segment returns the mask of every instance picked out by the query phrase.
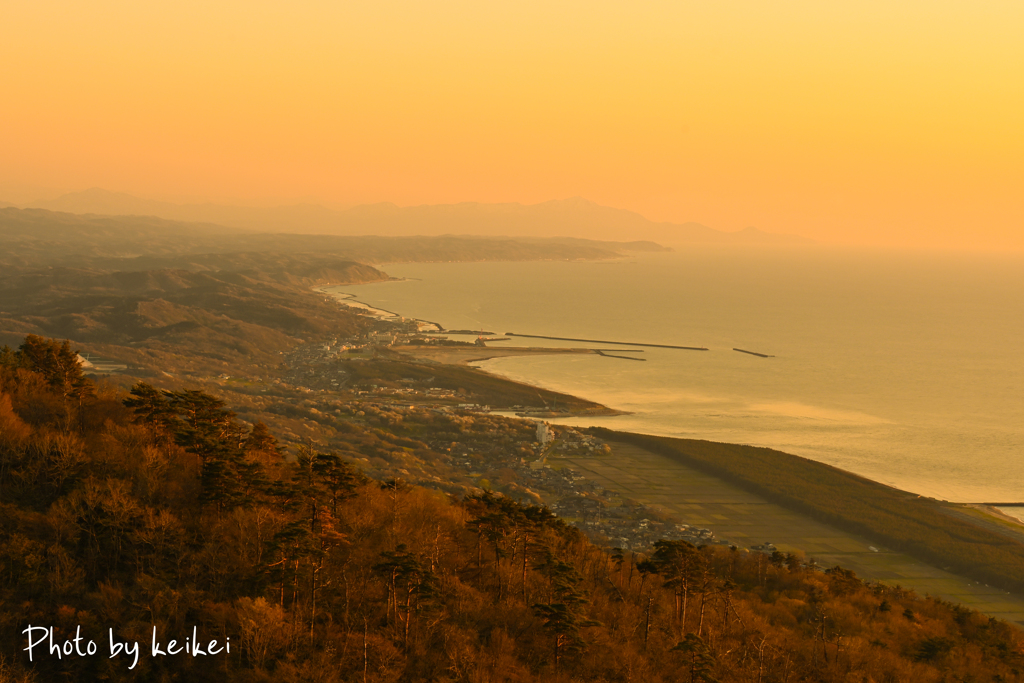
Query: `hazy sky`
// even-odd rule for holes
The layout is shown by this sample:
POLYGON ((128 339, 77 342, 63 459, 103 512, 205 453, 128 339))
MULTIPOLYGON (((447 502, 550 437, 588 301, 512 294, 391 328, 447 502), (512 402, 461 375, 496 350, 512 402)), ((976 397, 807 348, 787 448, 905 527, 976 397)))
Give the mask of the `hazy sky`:
POLYGON ((386 201, 407 204, 471 201, 535 202, 578 195, 662 220, 696 220, 727 231, 749 226, 840 242, 1024 248, 1024 8, 1022 0, 691 1, 379 0, 203 0, 0 0, 0 199, 38 187, 73 190, 96 186, 157 198, 187 197, 250 202, 303 197, 341 204, 386 201))

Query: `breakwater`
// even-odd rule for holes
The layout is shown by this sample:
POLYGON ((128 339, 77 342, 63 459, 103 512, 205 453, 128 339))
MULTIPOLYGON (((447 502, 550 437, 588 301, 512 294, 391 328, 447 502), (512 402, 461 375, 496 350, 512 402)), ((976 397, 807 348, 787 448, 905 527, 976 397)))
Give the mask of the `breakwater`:
MULTIPOLYGON (((595 353, 603 357, 615 358, 631 360, 640 361, 646 361, 646 358, 640 358, 627 356, 623 356, 611 354, 599 349, 594 349, 595 353)), ((622 352, 628 352, 627 350, 622 352)))
POLYGON ((658 344, 634 342, 628 342, 590 339, 568 338, 549 336, 522 334, 507 332, 504 334, 509 337, 517 337, 552 340, 581 342, 588 343, 597 343, 630 346, 640 346, 656 348, 661 348, 685 350, 708 351, 709 349, 705 347, 682 346, 658 344))
POLYGON ((733 350, 739 352, 763 358, 773 358, 776 356, 761 353, 742 349, 738 348, 733 348, 733 350))

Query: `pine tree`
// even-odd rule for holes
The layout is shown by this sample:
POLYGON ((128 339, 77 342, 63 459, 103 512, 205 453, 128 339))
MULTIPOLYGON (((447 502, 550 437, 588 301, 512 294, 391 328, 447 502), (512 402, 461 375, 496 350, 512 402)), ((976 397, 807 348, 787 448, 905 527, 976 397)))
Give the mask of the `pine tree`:
POLYGON ((175 420, 175 414, 165 394, 151 385, 140 381, 130 390, 130 396, 123 401, 123 405, 133 411, 135 417, 133 422, 144 425, 154 433, 170 430, 175 420))
POLYGON ((312 471, 320 485, 327 491, 331 506, 331 515, 337 517, 337 504, 351 495, 360 479, 359 475, 355 468, 335 453, 318 453, 312 463, 312 471))
POLYGON ((254 423, 243 445, 244 450, 248 452, 261 452, 270 453, 279 456, 281 455, 277 439, 270 431, 266 424, 260 421, 254 423))
POLYGON ((553 658, 555 680, 559 675, 562 660, 566 655, 583 651, 587 645, 580 632, 581 628, 601 625, 596 621, 588 619, 583 613, 583 607, 588 601, 580 585, 584 580, 573 566, 554 557, 550 549, 536 568, 549 579, 549 602, 533 604, 532 608, 535 614, 544 620, 544 628, 554 636, 554 647, 553 658))
POLYGON ((71 349, 70 342, 66 340, 62 343, 34 335, 28 335, 20 346, 17 353, 19 365, 43 375, 50 386, 61 394, 65 400, 72 399, 81 400, 94 393, 93 383, 85 376, 77 351, 71 349))
POLYGON ((405 648, 409 647, 410 629, 414 613, 421 610, 438 594, 438 584, 436 576, 420 562, 416 556, 408 551, 404 544, 399 544, 394 552, 386 551, 380 554, 381 561, 373 566, 373 571, 387 581, 389 596, 389 608, 393 607, 396 618, 403 628, 403 640, 405 648))
POLYGON ((675 601, 674 610, 676 621, 681 631, 685 629, 688 602, 689 596, 697 579, 698 551, 692 544, 682 540, 660 540, 655 543, 655 551, 650 560, 657 572, 664 577, 664 585, 674 590, 675 601))
POLYGON ((713 670, 715 662, 715 658, 707 645, 700 636, 694 633, 687 633, 683 641, 679 642, 672 650, 688 654, 690 658, 690 683, 717 683, 719 679, 714 676, 713 670))

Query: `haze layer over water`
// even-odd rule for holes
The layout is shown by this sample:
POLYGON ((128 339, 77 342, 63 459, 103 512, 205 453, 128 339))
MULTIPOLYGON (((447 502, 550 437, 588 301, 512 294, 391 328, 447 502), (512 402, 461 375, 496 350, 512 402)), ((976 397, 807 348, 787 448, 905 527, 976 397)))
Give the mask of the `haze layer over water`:
MULTIPOLYGON (((823 461, 906 490, 947 500, 1013 502, 1024 500, 1024 419, 1022 341, 1024 337, 1024 259, 1017 257, 779 251, 688 249, 680 253, 645 255, 613 262, 569 262, 389 264, 387 273, 410 280, 340 288, 365 302, 405 315, 438 322, 447 328, 710 347, 704 352, 645 348, 643 363, 586 355, 496 359, 478 364, 491 372, 600 402, 633 415, 558 421, 666 435, 766 446, 823 461), (736 347, 776 356, 762 359, 731 350, 736 347)), ((601 346, 594 344, 518 339, 496 345, 601 346)))

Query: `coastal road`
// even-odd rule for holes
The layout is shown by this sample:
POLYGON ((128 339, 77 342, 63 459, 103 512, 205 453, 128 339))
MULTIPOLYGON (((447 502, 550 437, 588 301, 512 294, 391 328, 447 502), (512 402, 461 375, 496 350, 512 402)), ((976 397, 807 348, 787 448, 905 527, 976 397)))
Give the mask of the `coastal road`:
POLYGON ((634 500, 653 506, 688 524, 709 528, 718 536, 743 548, 772 541, 782 552, 800 551, 824 567, 839 565, 856 572, 860 578, 913 589, 922 596, 928 594, 959 603, 1024 628, 1024 597, 1009 594, 923 563, 905 554, 888 550, 866 539, 836 529, 767 501, 732 485, 662 456, 629 444, 609 442, 613 453, 603 456, 558 458, 600 485, 634 500))

